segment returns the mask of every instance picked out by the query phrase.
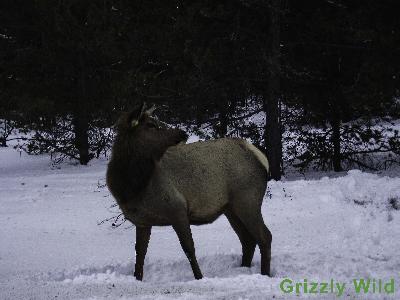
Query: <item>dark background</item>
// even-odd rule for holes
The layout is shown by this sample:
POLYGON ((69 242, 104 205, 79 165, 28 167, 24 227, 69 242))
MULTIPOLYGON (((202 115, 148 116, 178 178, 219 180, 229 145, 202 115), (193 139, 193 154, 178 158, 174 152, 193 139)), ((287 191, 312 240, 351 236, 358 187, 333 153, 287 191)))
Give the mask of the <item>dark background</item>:
POLYGON ((267 154, 271 164, 272 178, 279 179, 285 170, 292 167, 302 171, 312 168, 339 171, 350 168, 377 170, 399 165, 400 141, 396 127, 400 113, 400 20, 396 1, 382 0, 345 1, 333 0, 308 1, 288 0, 175 1, 47 0, 38 1, 2 0, 0 6, 0 146, 6 146, 12 139, 19 138, 19 147, 33 154, 50 152, 55 162, 69 157, 85 165, 93 158, 106 155, 112 142, 111 126, 121 111, 127 110, 144 101, 158 105, 158 117, 171 124, 183 126, 206 138, 233 136, 249 138, 267 154))

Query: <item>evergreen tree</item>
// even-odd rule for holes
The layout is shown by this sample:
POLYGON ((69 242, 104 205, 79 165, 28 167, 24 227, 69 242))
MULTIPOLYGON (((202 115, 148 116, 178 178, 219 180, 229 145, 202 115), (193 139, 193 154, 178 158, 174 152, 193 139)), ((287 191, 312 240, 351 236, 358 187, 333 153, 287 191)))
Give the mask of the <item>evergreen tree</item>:
POLYGON ((1 24, 8 38, 8 43, 12 45, 7 55, 10 61, 5 71, 8 77, 15 78, 15 94, 21 89, 28 97, 21 109, 32 124, 31 128, 37 131, 36 137, 43 137, 31 140, 31 147, 48 149, 49 144, 54 151, 61 151, 57 140, 49 140, 52 131, 61 131, 56 121, 66 121, 69 128, 62 128, 72 146, 64 147, 64 154, 79 160, 81 164, 87 164, 94 154, 90 149, 89 132, 93 121, 97 120, 102 111, 112 110, 113 85, 118 78, 119 66, 121 59, 120 47, 121 41, 118 34, 118 26, 121 26, 118 13, 113 10, 112 1, 41 1, 37 2, 9 1, 5 6, 4 14, 8 18, 1 24), (66 134, 71 131, 72 135, 66 134))
MULTIPOLYGON (((368 166, 353 155, 357 149, 344 149, 351 143, 364 142, 360 136, 363 131, 368 132, 368 121, 385 113, 384 107, 389 107, 394 104, 398 83, 397 75, 400 70, 396 67, 381 67, 389 63, 388 57, 396 61, 394 55, 386 55, 391 51, 385 41, 395 44, 393 31, 398 28, 397 19, 392 13, 394 1, 345 1, 313 1, 305 3, 291 1, 289 5, 288 20, 283 44, 286 73, 285 90, 289 91, 287 99, 292 99, 288 103, 301 101, 306 123, 322 126, 329 125, 323 133, 305 132, 301 134, 310 138, 308 143, 315 146, 314 151, 307 151, 301 159, 307 163, 316 159, 327 160, 336 172, 342 170, 342 161, 347 159, 347 163, 354 163, 364 167, 368 166), (365 124, 354 126, 344 124, 359 119, 363 116, 365 124)), ((378 138, 378 134, 370 137, 378 138)), ((392 60, 391 65, 396 66, 392 60)))

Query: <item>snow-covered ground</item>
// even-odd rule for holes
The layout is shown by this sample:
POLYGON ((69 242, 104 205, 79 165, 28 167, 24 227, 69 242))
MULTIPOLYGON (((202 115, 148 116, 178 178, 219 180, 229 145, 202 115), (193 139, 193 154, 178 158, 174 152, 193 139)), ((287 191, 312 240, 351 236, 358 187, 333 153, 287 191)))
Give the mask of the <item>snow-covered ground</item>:
POLYGON ((135 229, 126 222, 118 228, 112 228, 111 223, 97 225, 99 221, 115 215, 117 210, 110 207, 114 202, 104 184, 106 161, 94 161, 87 167, 63 164, 57 168, 51 167, 48 157, 21 155, 10 147, 0 150, 0 299, 273 299, 301 298, 332 299, 338 298, 334 293, 320 294, 286 294, 278 287, 284 278, 290 278, 294 281, 342 281, 348 286, 341 298, 370 299, 379 298, 400 299, 400 178, 366 173, 354 170, 331 178, 325 177, 306 180, 285 180, 281 182, 271 182, 263 206, 263 216, 273 235, 272 260, 272 278, 260 275, 260 257, 257 251, 252 269, 240 268, 241 246, 224 216, 209 225, 192 227, 198 259, 205 278, 198 281, 194 280, 189 264, 172 229, 168 227, 154 227, 146 259, 143 283, 133 278, 135 229), (395 294, 356 294, 351 285, 354 278, 395 279, 395 294))

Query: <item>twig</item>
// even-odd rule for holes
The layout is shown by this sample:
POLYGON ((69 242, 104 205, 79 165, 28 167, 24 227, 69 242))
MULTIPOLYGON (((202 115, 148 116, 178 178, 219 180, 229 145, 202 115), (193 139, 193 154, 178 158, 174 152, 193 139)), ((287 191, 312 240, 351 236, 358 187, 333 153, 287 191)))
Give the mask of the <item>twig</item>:
POLYGON ((97 223, 97 225, 101 225, 112 220, 114 220, 112 224, 113 227, 118 227, 122 225, 126 220, 125 217, 121 224, 115 224, 123 214, 121 213, 117 215, 109 218, 104 219, 101 221, 97 223))

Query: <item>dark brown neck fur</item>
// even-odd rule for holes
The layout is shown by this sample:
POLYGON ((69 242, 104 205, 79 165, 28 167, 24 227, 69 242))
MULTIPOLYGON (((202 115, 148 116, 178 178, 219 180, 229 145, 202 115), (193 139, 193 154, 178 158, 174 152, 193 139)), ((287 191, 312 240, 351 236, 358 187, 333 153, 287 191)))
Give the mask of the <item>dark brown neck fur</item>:
POLYGON ((187 136, 183 131, 176 129, 168 129, 168 130, 157 132, 157 134, 150 135, 144 131, 138 131, 134 133, 128 131, 120 131, 117 135, 113 146, 112 155, 108 168, 107 175, 107 182, 112 193, 120 202, 126 202, 134 199, 131 198, 140 197, 140 193, 146 188, 155 171, 156 163, 163 155, 167 148, 180 142, 186 140, 187 136))
POLYGON ((112 157, 109 164, 107 176, 109 182, 112 186, 110 187, 113 193, 117 193, 116 198, 123 202, 129 201, 131 197, 139 196, 141 191, 145 189, 149 181, 153 174, 155 167, 155 162, 150 153, 146 153, 141 145, 137 143, 133 143, 129 138, 123 135, 118 135, 114 143, 112 157))

